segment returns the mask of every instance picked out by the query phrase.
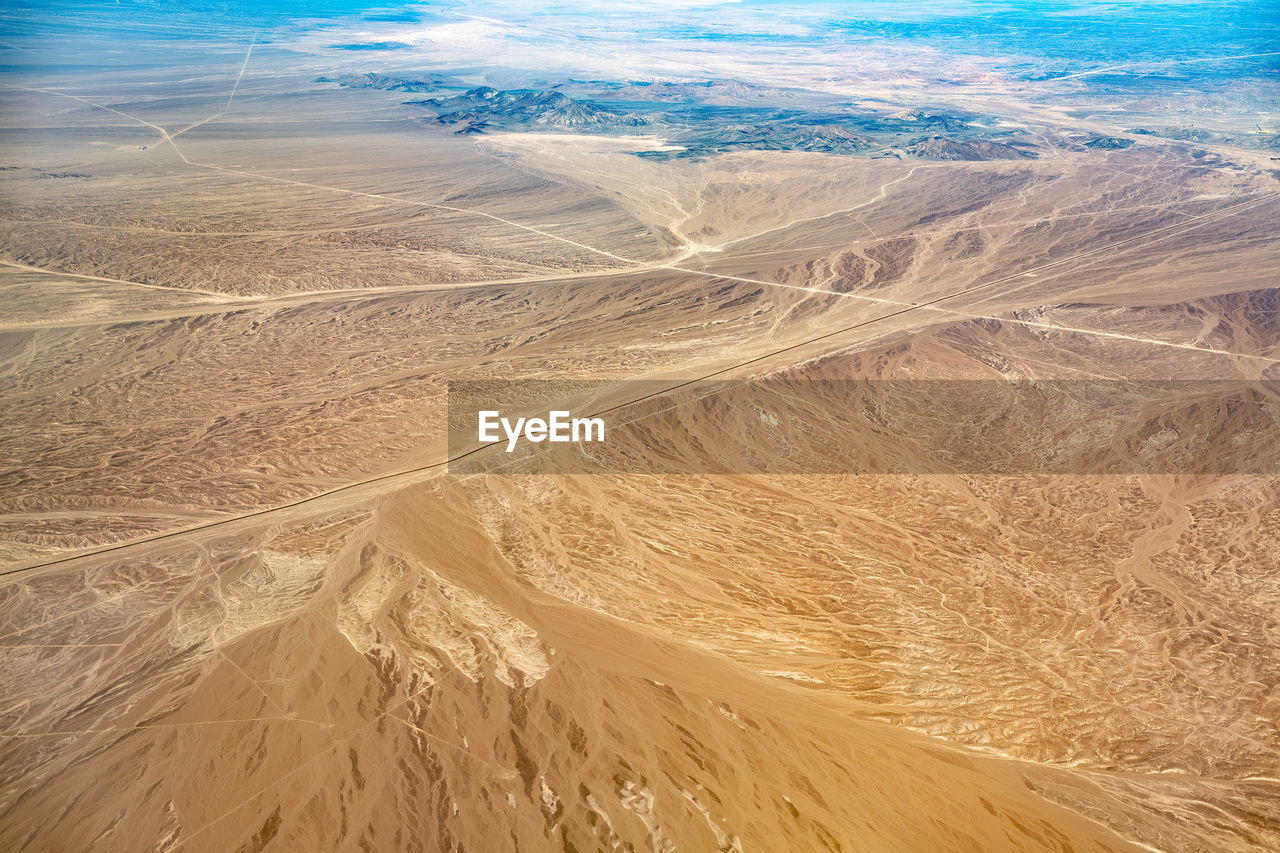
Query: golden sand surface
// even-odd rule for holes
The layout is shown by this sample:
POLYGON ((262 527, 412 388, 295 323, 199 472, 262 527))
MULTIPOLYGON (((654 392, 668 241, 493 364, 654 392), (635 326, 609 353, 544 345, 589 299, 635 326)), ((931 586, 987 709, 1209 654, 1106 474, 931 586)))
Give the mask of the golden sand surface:
MULTIPOLYGON (((1087 379, 1280 379, 1278 175, 1261 155, 1235 150, 1208 166, 1165 139, 1110 152, 1051 147, 1036 161, 915 162, 761 150, 690 161, 645 161, 602 137, 502 133, 477 140, 426 132, 398 106, 400 98, 258 78, 228 114, 204 123, 218 99, 184 99, 182 86, 6 90, 4 155, 0 351, 0 848, 43 850, 1249 851, 1280 848, 1280 485, 1273 476, 895 475, 450 475, 444 470, 446 382, 474 378, 1087 379)), ((723 440, 767 453, 760 431, 727 425, 723 440)))

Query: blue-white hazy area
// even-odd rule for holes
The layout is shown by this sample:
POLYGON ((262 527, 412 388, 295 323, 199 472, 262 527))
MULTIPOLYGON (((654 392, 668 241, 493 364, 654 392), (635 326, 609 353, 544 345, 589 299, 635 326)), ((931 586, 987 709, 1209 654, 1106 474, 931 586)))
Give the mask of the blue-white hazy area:
POLYGON ((673 0, 637 5, 612 3, 434 2, 388 5, 347 2, 125 2, 114 4, 19 1, 0 13, 0 71, 29 84, 57 87, 95 73, 164 68, 197 72, 236 65, 251 42, 256 56, 245 86, 261 74, 351 88, 417 94, 401 100, 409 113, 442 132, 464 135, 538 131, 636 135, 649 140, 634 153, 655 158, 695 158, 737 150, 787 150, 932 159, 1034 159, 1053 146, 1125 148, 1147 137, 1271 150, 1277 146, 1276 76, 1280 69, 1279 2, 933 2, 911 3, 673 0), (1072 124, 1088 135, 1058 139, 1043 127, 1072 124))
POLYGON ((1154 2, 853 2, 670 0, 641 4, 595 3, 458 2, 387 5, 331 0, 316 2, 144 2, 132 0, 110 4, 69 0, 7 2, 0 16, 4 37, 49 35, 76 30, 163 33, 175 38, 200 38, 203 34, 249 29, 296 31, 371 31, 404 38, 369 42, 371 49, 429 40, 437 27, 475 20, 550 38, 569 35, 575 39, 649 38, 752 42, 850 42, 877 39, 923 42, 959 52, 1025 54, 1079 61, 1122 61, 1207 57, 1232 48, 1264 53, 1279 50, 1280 3, 1269 0, 1154 2))
POLYGON ((118 68, 155 64, 156 39, 187 43, 253 40, 308 56, 336 55, 335 63, 361 62, 364 71, 387 67, 536 69, 620 80, 712 76, 753 77, 775 84, 806 85, 812 75, 788 74, 802 64, 826 63, 833 71, 857 71, 887 53, 910 52, 899 60, 905 74, 920 70, 925 54, 944 69, 948 58, 979 65, 980 70, 1030 81, 1089 73, 1098 86, 1191 85, 1275 74, 1280 66, 1280 2, 1262 2, 848 2, 672 0, 644 4, 594 3, 459 2, 386 5, 332 0, 317 2, 77 2, 73 0, 16 0, 0 11, 0 68, 10 72, 118 68))

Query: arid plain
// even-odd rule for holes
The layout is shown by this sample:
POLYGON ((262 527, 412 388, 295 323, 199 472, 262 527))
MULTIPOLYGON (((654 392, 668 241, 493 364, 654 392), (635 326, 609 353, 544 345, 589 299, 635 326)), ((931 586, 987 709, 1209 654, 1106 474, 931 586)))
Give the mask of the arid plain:
MULTIPOLYGON (((0 132, 3 232, 0 242, 0 644, 0 846, 13 850, 857 850, 1250 851, 1280 847, 1280 483, 1273 474, 1003 475, 456 475, 446 470, 446 383, 466 379, 803 379, 1280 380, 1280 174, 1271 151, 1231 139, 1222 118, 1208 141, 1125 131, 1138 121, 1047 108, 1012 78, 972 68, 965 87, 934 75, 959 60, 911 52, 909 80, 884 46, 850 76, 817 75, 821 61, 737 69, 758 82, 874 97, 884 110, 980 109, 1018 127, 1016 139, 885 139, 854 155, 791 142, 752 147, 723 136, 682 140, 560 128, 444 127, 399 88, 318 81, 329 56, 231 27, 173 42, 140 31, 142 64, 5 74, 0 132)), ((1275 450, 1232 415, 1180 422, 1178 409, 1135 412, 1135 435, 1170 429, 1210 454, 1244 439, 1275 450)), ((774 436, 749 419, 719 424, 725 444, 768 456, 774 436)), ((694 79, 687 50, 662 45, 661 79, 694 79)), ((653 438, 678 450, 684 432, 658 422, 653 438)), ((825 129, 823 146, 851 138, 825 129)))

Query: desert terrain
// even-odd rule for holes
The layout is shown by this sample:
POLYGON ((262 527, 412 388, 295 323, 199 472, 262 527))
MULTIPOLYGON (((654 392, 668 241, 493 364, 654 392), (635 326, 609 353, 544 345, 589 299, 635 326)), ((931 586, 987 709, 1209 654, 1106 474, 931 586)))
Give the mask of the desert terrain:
POLYGON ((1273 17, 1239 4, 1169 19, 1047 21, 1022 55, 969 6, 925 5, 917 21, 817 4, 637 13, 512 4, 160 12, 138 3, 115 15, 69 2, 6 12, 0 118, 0 847, 11 850, 836 851, 1259 851, 1280 848, 1280 203, 1273 17), (450 383, 537 380, 547 400, 585 400, 627 422, 613 470, 507 471, 497 448, 450 449, 450 383), (977 391, 850 431, 828 383, 1085 382, 1112 395, 1163 382, 1155 403, 1111 402, 1105 430, 1089 405, 1055 408, 1055 430, 1000 432, 1029 416, 977 391), (778 395, 784 423, 756 402, 687 392, 723 380, 778 395), (944 465, 904 450, 990 427, 988 436, 944 465), (1093 466, 1043 462, 1076 439, 1093 466), (1206 37, 1210 12, 1235 23, 1206 37), (961 45, 991 28, 985 51, 961 45))

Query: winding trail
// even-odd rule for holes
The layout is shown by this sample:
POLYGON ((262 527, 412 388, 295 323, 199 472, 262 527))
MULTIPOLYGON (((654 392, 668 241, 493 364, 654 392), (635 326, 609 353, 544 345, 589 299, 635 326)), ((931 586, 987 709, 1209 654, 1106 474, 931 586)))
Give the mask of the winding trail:
POLYGON ((228 111, 237 92, 252 53, 254 42, 251 40, 244 60, 231 91, 222 109, 218 112, 206 118, 189 125, 168 136, 168 141, 173 145, 173 139, 189 131, 220 118, 228 111))

